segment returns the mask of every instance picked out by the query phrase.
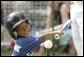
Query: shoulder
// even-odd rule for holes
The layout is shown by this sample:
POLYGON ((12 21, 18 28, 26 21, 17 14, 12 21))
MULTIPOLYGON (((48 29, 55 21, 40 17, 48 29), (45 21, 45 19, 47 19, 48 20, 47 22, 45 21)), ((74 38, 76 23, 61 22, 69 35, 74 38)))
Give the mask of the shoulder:
POLYGON ((22 37, 21 37, 18 39, 16 41, 17 44, 22 45, 31 41, 33 41, 37 38, 35 36, 31 35, 30 36, 22 37))

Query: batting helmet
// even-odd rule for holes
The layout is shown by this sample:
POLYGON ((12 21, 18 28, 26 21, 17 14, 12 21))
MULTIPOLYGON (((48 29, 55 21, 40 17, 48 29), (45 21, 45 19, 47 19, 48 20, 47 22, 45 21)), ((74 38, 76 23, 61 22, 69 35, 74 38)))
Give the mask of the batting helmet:
POLYGON ((7 30, 8 28, 9 33, 11 36, 12 37, 15 39, 16 39, 16 37, 13 32, 16 27, 20 24, 25 21, 31 26, 29 21, 28 18, 25 17, 22 13, 18 12, 14 12, 10 14, 9 14, 7 18, 6 24, 7 30))

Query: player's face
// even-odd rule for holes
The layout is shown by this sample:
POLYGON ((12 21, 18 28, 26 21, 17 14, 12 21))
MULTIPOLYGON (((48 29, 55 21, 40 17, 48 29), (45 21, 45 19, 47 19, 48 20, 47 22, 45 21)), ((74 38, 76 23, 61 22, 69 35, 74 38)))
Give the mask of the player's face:
POLYGON ((27 36, 29 33, 30 29, 30 25, 27 23, 26 22, 22 22, 17 28, 17 34, 20 36, 27 36))

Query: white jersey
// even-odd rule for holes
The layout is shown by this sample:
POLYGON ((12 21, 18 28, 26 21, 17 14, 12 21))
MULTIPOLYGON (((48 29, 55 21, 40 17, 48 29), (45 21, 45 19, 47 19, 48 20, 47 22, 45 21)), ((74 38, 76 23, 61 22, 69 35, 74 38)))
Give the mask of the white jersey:
POLYGON ((72 1, 73 3, 71 6, 71 12, 70 10, 71 16, 70 14, 72 21, 71 25, 72 31, 72 36, 75 47, 75 48, 77 52, 78 57, 79 56, 83 56, 83 1, 72 1))

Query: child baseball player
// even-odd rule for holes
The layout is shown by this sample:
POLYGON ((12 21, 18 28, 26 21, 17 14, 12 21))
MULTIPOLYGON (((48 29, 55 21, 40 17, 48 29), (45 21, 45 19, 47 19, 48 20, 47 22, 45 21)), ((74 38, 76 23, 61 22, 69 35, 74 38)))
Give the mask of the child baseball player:
POLYGON ((52 38, 52 36, 56 34, 60 34, 61 36, 62 32, 60 31, 54 31, 48 32, 41 34, 37 37, 33 36, 30 34, 31 30, 31 25, 28 19, 28 18, 25 17, 22 13, 18 12, 14 12, 10 14, 9 15, 7 18, 6 26, 9 32, 9 33, 12 37, 12 38, 16 40, 15 43, 14 49, 12 53, 12 56, 31 56, 32 54, 32 52, 35 47, 43 42, 48 39, 52 38))

